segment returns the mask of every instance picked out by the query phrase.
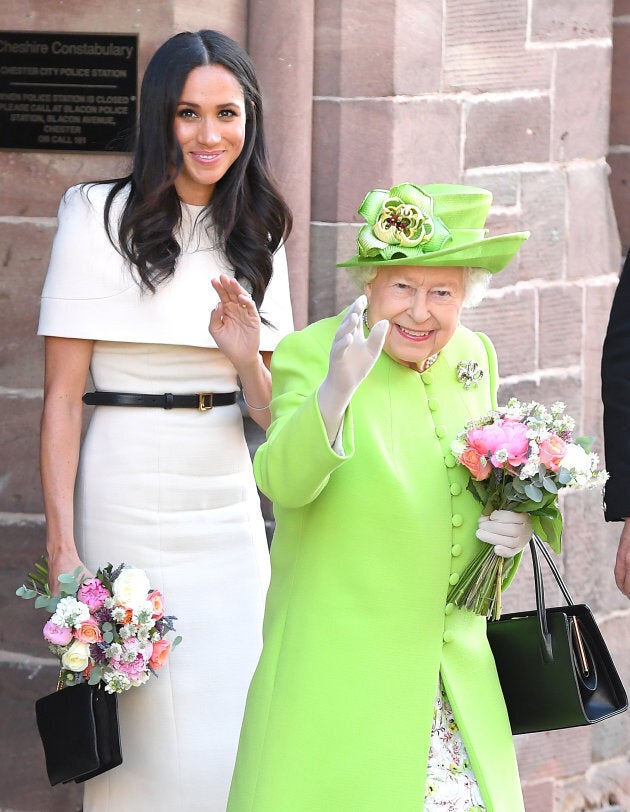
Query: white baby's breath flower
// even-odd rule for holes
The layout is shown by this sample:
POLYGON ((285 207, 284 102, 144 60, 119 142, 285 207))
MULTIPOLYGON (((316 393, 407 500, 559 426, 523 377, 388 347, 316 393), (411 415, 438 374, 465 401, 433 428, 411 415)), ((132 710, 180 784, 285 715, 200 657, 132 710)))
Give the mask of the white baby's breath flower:
POLYGON ((67 626, 71 627, 76 626, 89 619, 90 615, 89 607, 75 598, 70 596, 61 599, 58 604, 56 610, 50 620, 58 626, 67 626))
POLYGON ((105 690, 109 693, 121 693, 129 689, 132 685, 131 680, 123 673, 116 671, 110 671, 103 674, 103 680, 105 684, 105 690))
POLYGON ((122 653, 122 646, 118 643, 112 643, 107 650, 107 655, 108 659, 119 659, 122 653))
POLYGON ((496 462, 501 465, 507 462, 509 457, 508 451, 505 449, 497 449, 494 454, 493 457, 496 462))

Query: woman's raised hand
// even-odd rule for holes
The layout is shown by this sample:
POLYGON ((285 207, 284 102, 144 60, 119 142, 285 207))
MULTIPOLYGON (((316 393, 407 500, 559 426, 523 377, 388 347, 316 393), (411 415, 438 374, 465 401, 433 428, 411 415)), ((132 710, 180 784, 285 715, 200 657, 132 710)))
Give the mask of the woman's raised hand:
POLYGON ((212 311, 209 324, 209 330, 218 347, 230 360, 238 370, 258 360, 261 321, 255 303, 247 292, 235 279, 222 274, 218 279, 212 279, 211 283, 219 298, 219 302, 212 311))
POLYGON ((351 306, 345 315, 334 337, 330 354, 328 372, 318 391, 318 403, 329 441, 333 442, 339 430, 344 413, 354 393, 361 382, 370 372, 382 350, 389 325, 387 319, 377 322, 366 337, 363 329, 362 314, 368 304, 365 295, 361 295, 351 306))

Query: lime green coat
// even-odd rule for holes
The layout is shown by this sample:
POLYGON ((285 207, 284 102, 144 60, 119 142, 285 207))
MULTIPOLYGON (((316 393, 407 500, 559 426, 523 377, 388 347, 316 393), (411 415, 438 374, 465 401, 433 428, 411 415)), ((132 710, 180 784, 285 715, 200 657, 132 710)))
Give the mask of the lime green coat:
POLYGON ((249 694, 228 812, 420 812, 423 808, 431 724, 440 673, 470 755, 488 812, 519 812, 523 806, 511 733, 491 651, 487 642, 485 619, 446 604, 447 588, 482 544, 474 537, 480 508, 466 488, 467 475, 450 454, 450 443, 467 421, 495 405, 497 381, 495 353, 487 338, 460 327, 431 369, 421 374, 394 362, 384 353, 356 392, 344 418, 342 457, 330 448, 317 406, 316 391, 327 371, 330 346, 341 317, 323 320, 283 339, 273 356, 273 419, 266 441, 255 455, 254 470, 259 487, 274 503, 276 530, 272 546, 272 577, 266 605, 263 651, 249 694), (485 372, 480 384, 467 390, 456 376, 457 363, 473 359, 485 372))

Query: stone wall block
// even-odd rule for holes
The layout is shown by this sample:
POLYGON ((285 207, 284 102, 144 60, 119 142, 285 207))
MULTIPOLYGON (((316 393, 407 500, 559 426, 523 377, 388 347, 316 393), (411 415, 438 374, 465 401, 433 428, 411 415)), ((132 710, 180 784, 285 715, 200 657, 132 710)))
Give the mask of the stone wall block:
POLYGON ((40 225, 24 223, 14 224, 0 223, 0 240, 3 245, 3 259, 0 271, 0 300, 3 304, 2 330, 0 334, 0 370, 3 387, 40 387, 42 380, 42 339, 37 337, 40 295, 49 259, 51 244, 54 232, 52 225, 40 225))
POLYGON ((550 115, 549 97, 542 96, 515 98, 511 97, 498 100, 485 99, 467 106, 464 166, 466 170, 474 167, 523 163, 528 162, 545 162, 549 159, 550 115))
POLYGON ((582 329, 581 320, 583 292, 579 286, 553 285, 539 290, 539 311, 540 341, 539 360, 541 368, 570 366, 579 364, 582 357, 582 329))
POLYGON ((442 79, 443 43, 443 19, 444 9, 442 3, 419 3, 415 0, 397 0, 395 14, 393 18, 393 40, 395 44, 394 73, 394 86, 393 91, 395 95, 416 95, 439 91, 442 79), (421 32, 421 45, 419 39, 419 32, 421 32))
POLYGON ((338 101, 323 99, 315 99, 313 107, 313 151, 312 155, 313 165, 318 168, 312 177, 311 196, 311 221, 335 222, 338 208, 338 189, 341 179, 346 177, 340 175, 341 159, 341 137, 342 106, 338 101))
POLYGON ((601 491, 595 489, 562 493, 560 501, 563 518, 563 541, 562 556, 565 561, 565 575, 568 587, 575 601, 588 604, 595 613, 602 612, 620 604, 614 579, 613 573, 618 535, 613 525, 604 521, 603 516, 601 491))
POLYGON ((610 110, 610 74, 611 52, 610 47, 595 46, 573 49, 560 49, 557 54, 553 107, 552 158, 557 161, 595 159, 605 155, 608 148, 608 133, 610 110))
POLYGON ((56 661, 49 651, 42 635, 42 628, 49 616, 41 609, 35 609, 33 600, 25 600, 15 595, 16 589, 27 581, 28 573, 33 571, 33 566, 45 552, 45 530, 43 518, 39 521, 34 516, 32 520, 16 518, 14 524, 0 524, 0 649, 15 654, 23 654, 39 660, 49 659, 53 665, 56 661))
POLYGON ((615 20, 613 28, 611 73, 610 120, 610 145, 630 145, 630 88, 627 81, 630 69, 630 7, 628 13, 629 19, 623 20, 619 19, 615 20))
POLYGON ((554 801, 554 791, 555 781, 551 778, 542 781, 538 781, 533 783, 525 782, 523 786, 523 796, 525 808, 525 812, 555 812, 554 801))
POLYGON ((499 372, 502 377, 519 373, 533 372, 537 366, 537 351, 536 326, 534 317, 535 301, 535 292, 531 290, 507 292, 499 298, 485 298, 479 306, 462 314, 462 323, 471 329, 487 333, 496 348, 499 364, 499 372))
POLYGON ((519 0, 503 0, 490 4, 482 0, 451 0, 446 4, 444 66, 444 90, 466 89, 475 92, 484 92, 505 90, 549 88, 551 55, 543 50, 529 51, 526 46, 527 6, 519 0))
POLYGON ((328 96, 337 97, 341 95, 342 48, 342 4, 333 0, 321 0, 315 4, 314 23, 314 57, 315 61, 314 84, 313 92, 315 97, 321 97, 328 96))
POLYGON ((314 321, 328 316, 335 312, 336 305, 335 288, 337 275, 340 269, 335 268, 337 248, 337 234, 339 227, 335 225, 326 223, 318 223, 311 226, 311 250, 309 280, 309 320, 314 321))
POLYGON ((533 782, 548 779, 560 779, 588 770, 591 758, 591 730, 589 726, 519 735, 515 737, 520 774, 523 781, 533 782))
MULTIPOLYGON (((397 102, 393 107, 394 124, 393 141, 394 149, 392 169, 393 183, 409 181, 420 185, 438 182, 458 183, 460 178, 461 128, 461 109, 459 103, 449 99, 428 98, 397 102)), ((368 186, 367 191, 374 186, 368 186)))
POLYGON ((0 511, 13 511, 21 513, 37 513, 41 511, 41 490, 39 478, 38 443, 39 421, 42 403, 41 399, 36 397, 10 397, 5 395, 0 398, 0 406, 3 418, 0 424, 0 446, 3 450, 3 459, 12 461, 10 465, 4 465, 0 485, 0 511))
POLYGON ((581 277, 591 277, 618 271, 621 249, 607 179, 609 168, 605 161, 575 165, 570 165, 567 171, 567 190, 568 226, 571 236, 567 248, 567 275, 574 278, 581 277))
POLYGON ((604 38, 610 36, 611 27, 610 0, 574 0, 568 5, 560 0, 533 0, 531 15, 531 41, 547 43, 581 39, 604 38))
POLYGON ((564 278, 566 259, 566 190, 564 173, 559 169, 550 169, 544 171, 524 172, 521 176, 521 229, 530 231, 531 235, 519 251, 520 265, 520 278, 524 280, 542 279, 557 280, 564 278))
POLYGON ((48 152, 0 152, 0 185, 2 189, 0 200, 0 216, 35 217, 56 217, 61 196, 69 186, 86 181, 106 179, 126 174, 130 168, 129 157, 125 155, 93 155, 87 162, 84 154, 67 154, 48 152))

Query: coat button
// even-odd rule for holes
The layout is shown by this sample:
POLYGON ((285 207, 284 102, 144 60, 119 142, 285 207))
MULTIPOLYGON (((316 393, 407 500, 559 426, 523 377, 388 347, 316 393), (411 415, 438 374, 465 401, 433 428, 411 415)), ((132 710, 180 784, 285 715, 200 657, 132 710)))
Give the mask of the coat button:
POLYGON ((432 372, 430 371, 426 371, 421 374, 421 378, 425 385, 431 385, 433 382, 434 377, 432 372))
POLYGON ((451 554, 453 557, 457 557, 461 555, 462 549, 461 545, 459 544, 454 544, 451 549, 451 554))
POLYGON ((451 454, 447 454, 444 458, 444 462, 447 468, 454 468, 457 463, 455 457, 451 454))
POLYGON ((446 427, 442 425, 438 425, 435 429, 435 433, 438 438, 440 439, 445 438, 448 432, 446 427))
POLYGON ((450 486, 450 491, 451 495, 456 496, 461 494, 462 490, 462 486, 458 483, 452 483, 450 486))
POLYGON ((429 398, 428 401, 428 406, 430 410, 430 411, 434 412, 438 410, 440 405, 440 403, 439 399, 435 398, 429 398))
POLYGON ((444 614, 448 616, 452 614, 455 608, 455 604, 451 602, 447 603, 444 610, 444 614))
POLYGON ((443 640, 445 643, 449 643, 453 641, 454 637, 453 631, 449 630, 445 630, 443 634, 443 640))
POLYGON ((456 585, 458 582, 460 577, 458 573, 454 572, 450 574, 449 579, 449 584, 452 585, 456 585))
POLYGON ((463 523, 463 517, 459 514, 454 514, 452 517, 452 526, 455 527, 461 527, 463 523))

